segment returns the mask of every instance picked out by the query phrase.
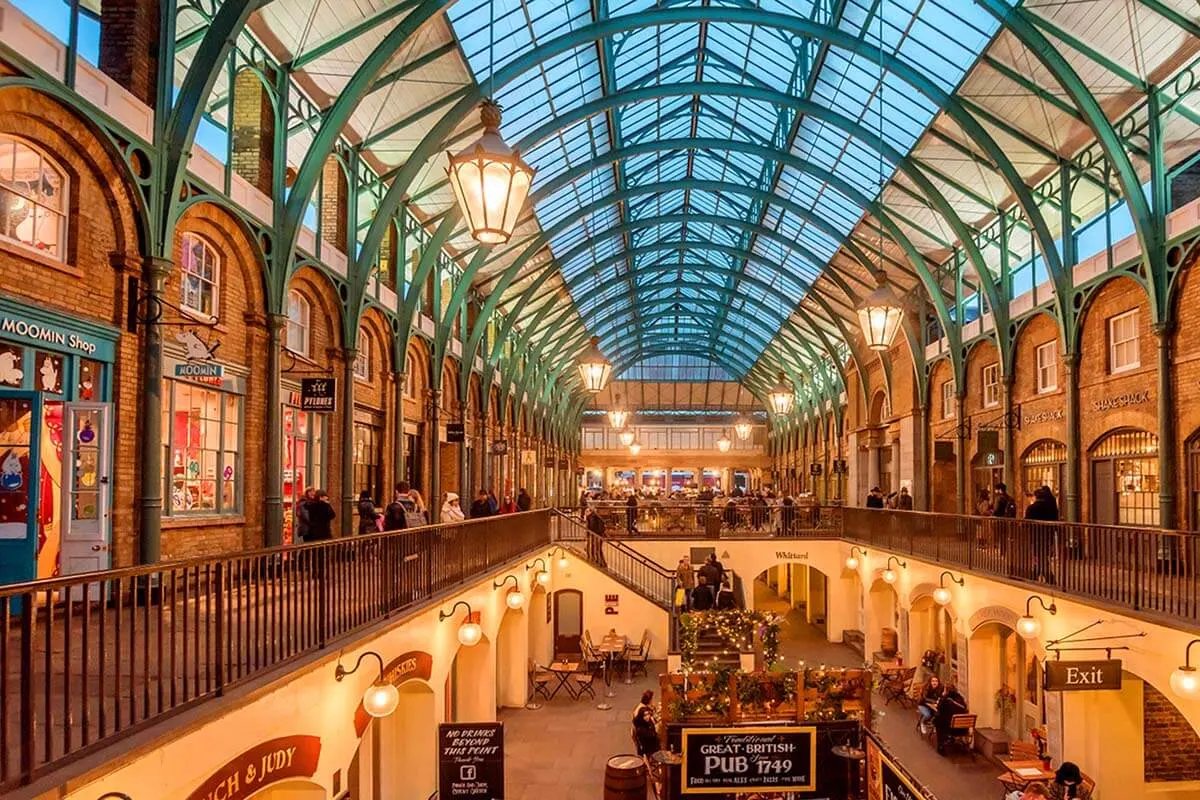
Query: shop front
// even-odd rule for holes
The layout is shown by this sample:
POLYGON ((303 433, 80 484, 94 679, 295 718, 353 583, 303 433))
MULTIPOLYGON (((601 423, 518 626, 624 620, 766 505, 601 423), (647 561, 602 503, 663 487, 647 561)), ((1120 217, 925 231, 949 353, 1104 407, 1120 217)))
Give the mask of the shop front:
POLYGON ((314 398, 301 387, 292 388, 284 386, 289 389, 283 411, 283 468, 282 472, 283 540, 286 545, 295 542, 295 515, 298 503, 307 488, 327 489, 325 441, 328 433, 328 414, 313 410, 314 398))
POLYGON ((6 583, 109 568, 111 536, 111 468, 113 457, 111 386, 118 331, 113 328, 0 298, 0 582, 6 583))
POLYGON ((1065 443, 1050 439, 1042 439, 1031 445, 1022 456, 1021 465, 1021 489, 1026 497, 1032 497, 1034 491, 1042 486, 1050 487, 1061 509, 1062 505, 1061 493, 1064 485, 1067 456, 1067 449, 1065 443))
POLYGON ((384 422, 383 415, 371 409, 356 408, 354 414, 354 439, 353 462, 354 487, 355 494, 367 489, 376 503, 386 504, 390 498, 384 494, 383 479, 383 452, 384 422))
POLYGON ((1159 525, 1159 485, 1158 436, 1145 430, 1126 428, 1109 432, 1094 445, 1089 453, 1092 483, 1092 522, 1099 524, 1154 527, 1159 525))

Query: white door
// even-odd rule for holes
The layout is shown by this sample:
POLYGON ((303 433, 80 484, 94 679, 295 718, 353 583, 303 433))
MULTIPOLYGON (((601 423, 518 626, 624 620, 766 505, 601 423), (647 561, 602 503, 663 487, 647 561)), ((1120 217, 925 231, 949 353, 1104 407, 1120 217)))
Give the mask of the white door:
POLYGON ((63 431, 63 465, 62 494, 63 500, 62 573, 69 574, 107 569, 110 565, 111 518, 110 499, 111 452, 112 448, 111 404, 78 402, 64 404, 63 431))

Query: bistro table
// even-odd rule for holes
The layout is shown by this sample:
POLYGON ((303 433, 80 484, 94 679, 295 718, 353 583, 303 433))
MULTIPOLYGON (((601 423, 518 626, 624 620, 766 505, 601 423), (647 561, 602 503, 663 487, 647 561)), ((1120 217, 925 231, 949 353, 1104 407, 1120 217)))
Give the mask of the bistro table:
POLYGON ((1057 774, 1053 771, 1044 769, 1041 760, 1015 760, 1003 762, 1004 766, 1009 769, 1009 772, 998 777, 999 780, 1023 787, 1035 782, 1049 782, 1054 780, 1057 774))
POLYGON ((572 699, 578 699, 578 696, 569 684, 570 676, 578 671, 579 664, 574 662, 556 662, 549 665, 548 670, 557 677, 558 683, 550 694, 548 700, 552 700, 557 694, 559 690, 565 688, 572 699))
MULTIPOLYGON (((624 653, 629 640, 626 636, 610 633, 605 636, 596 647, 597 651, 605 657, 605 666, 604 677, 606 689, 605 698, 614 698, 616 693, 612 691, 611 682, 612 662, 615 656, 624 653)), ((596 707, 601 710, 607 710, 612 707, 606 700, 596 707)))

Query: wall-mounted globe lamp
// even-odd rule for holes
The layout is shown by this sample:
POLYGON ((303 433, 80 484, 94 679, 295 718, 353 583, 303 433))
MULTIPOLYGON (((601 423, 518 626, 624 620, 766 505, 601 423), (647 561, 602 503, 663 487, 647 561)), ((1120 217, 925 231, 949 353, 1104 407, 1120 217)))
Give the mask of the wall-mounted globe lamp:
POLYGON ((1016 626, 1018 634, 1026 640, 1036 640, 1042 632, 1042 623, 1040 619, 1032 615, 1032 603, 1036 600, 1045 612, 1055 616, 1058 608, 1052 599, 1048 606, 1044 599, 1037 595, 1031 595, 1026 602, 1026 611, 1024 616, 1019 619, 1016 626))
POLYGON ((779 380, 775 387, 768 393, 768 399, 772 412, 778 416, 787 416, 794 408, 795 396, 794 388, 786 379, 785 374, 781 371, 779 375, 779 380))
POLYGON ((595 394, 601 392, 608 384, 612 370, 612 366, 599 349, 599 337, 592 337, 589 348, 578 361, 578 369, 582 384, 586 391, 595 394))
POLYGON ((952 590, 945 585, 945 579, 948 576, 952 582, 960 586, 965 585, 965 579, 962 577, 955 578, 951 572, 947 571, 943 571, 939 579, 939 587, 934 590, 933 595, 935 602, 942 606, 948 605, 952 599, 952 590))
POLYGON ((524 604, 524 599, 517 576, 510 574, 492 585, 494 589, 499 589, 504 586, 511 580, 513 584, 512 588, 508 592, 505 599, 507 607, 514 610, 522 608, 524 604))
POLYGON ((539 584, 544 586, 548 584, 550 580, 550 575, 545 560, 539 557, 525 567, 528 572, 540 563, 540 568, 535 574, 535 579, 539 584))
POLYGON ((535 172, 521 157, 518 151, 510 147, 500 134, 501 107, 489 98, 480 104, 480 117, 484 131, 480 138, 457 154, 448 154, 447 176, 472 236, 479 244, 494 245, 508 242, 526 202, 535 172))
POLYGON ((461 605, 466 607, 467 615, 457 632, 457 637, 460 643, 465 646, 474 646, 482 640, 482 629, 480 624, 474 621, 472 609, 468 602, 460 600, 455 603, 449 612, 439 611, 439 622, 453 616, 456 609, 461 605))
POLYGON ((886 566, 881 576, 884 581, 889 584, 895 584, 898 578, 898 573, 892 567, 892 561, 896 562, 897 566, 904 570, 907 567, 906 562, 902 561, 897 557, 893 556, 889 556, 886 566))
POLYGON ((1200 643, 1200 639, 1194 639, 1188 643, 1185 652, 1185 663, 1171 673, 1169 683, 1173 692, 1181 698, 1192 699, 1200 695, 1200 674, 1190 662, 1190 654, 1193 645, 1200 643))
POLYGON ((398 706, 399 698, 398 689, 384 678, 384 663, 380 654, 375 651, 366 651, 360 655, 352 668, 348 670, 342 666, 339 659, 335 669, 335 680, 340 682, 347 676, 355 673, 366 658, 372 657, 379 662, 379 676, 364 693, 362 702, 364 709, 370 716, 378 718, 386 717, 393 713, 398 706))
POLYGON ((566 569, 569 565, 569 561, 567 552, 563 547, 559 546, 553 551, 550 552, 552 558, 555 551, 559 553, 557 564, 560 569, 566 569))
POLYGON ((860 555, 864 557, 868 554, 865 549, 856 546, 852 546, 850 554, 845 561, 846 568, 850 570, 857 570, 859 567, 861 562, 856 552, 860 555))

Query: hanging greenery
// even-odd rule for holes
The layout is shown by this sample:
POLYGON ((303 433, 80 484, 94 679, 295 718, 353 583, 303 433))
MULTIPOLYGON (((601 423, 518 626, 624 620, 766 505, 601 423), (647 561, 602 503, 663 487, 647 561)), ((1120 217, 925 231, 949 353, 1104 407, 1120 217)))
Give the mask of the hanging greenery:
POLYGON ((765 666, 769 669, 779 660, 780 631, 784 621, 782 616, 775 613, 742 609, 685 613, 680 618, 681 631, 680 640, 681 660, 686 671, 702 666, 696 662, 699 638, 702 632, 711 632, 719 637, 735 652, 752 651, 756 637, 761 644, 765 666))

